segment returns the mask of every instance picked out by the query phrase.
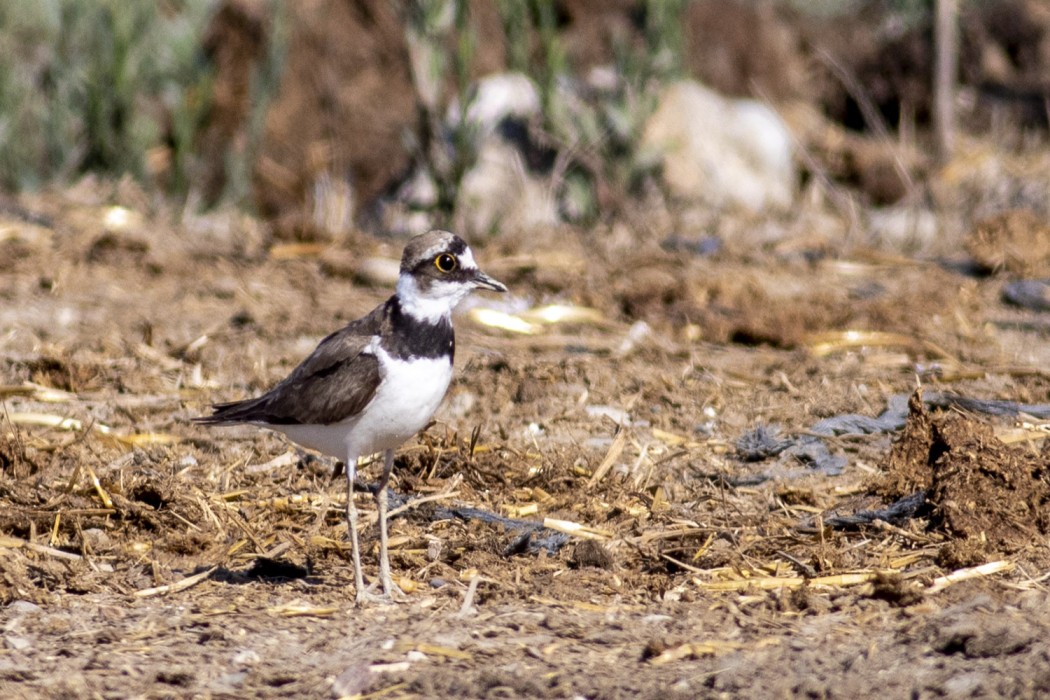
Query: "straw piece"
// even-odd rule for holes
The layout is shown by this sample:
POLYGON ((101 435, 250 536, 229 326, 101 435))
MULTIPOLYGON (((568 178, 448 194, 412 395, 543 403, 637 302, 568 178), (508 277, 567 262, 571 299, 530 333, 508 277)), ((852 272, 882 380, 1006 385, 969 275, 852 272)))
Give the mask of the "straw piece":
POLYGON ((470 615, 475 614, 477 611, 473 603, 481 577, 477 575, 471 577, 466 593, 465 591, 463 602, 457 616, 464 617, 470 615))
POLYGON ((712 528, 698 527, 685 527, 685 528, 661 530, 657 531, 647 532, 627 540, 630 544, 643 545, 648 544, 655 541, 679 538, 708 533, 712 533, 712 528))
POLYGON ((218 567, 213 566, 208 569, 197 574, 184 578, 177 582, 156 587, 135 591, 134 596, 139 598, 175 593, 189 588, 208 578, 218 567))
POLYGON ((542 332, 542 327, 538 324, 529 322, 518 316, 494 309, 477 307, 472 309, 467 313, 467 317, 473 322, 482 326, 522 335, 532 335, 542 332))
POLYGON ((108 493, 104 490, 100 483, 100 481, 90 465, 85 465, 93 486, 102 501, 104 506, 108 509, 115 508, 112 500, 108 493))
POLYGON ((254 474, 268 472, 280 468, 296 464, 299 460, 299 454, 293 450, 290 450, 262 464, 246 466, 245 471, 254 474))
POLYGON ((56 558, 74 561, 78 561, 82 559, 81 555, 42 545, 15 537, 0 535, 0 548, 17 549, 22 548, 56 558))
POLYGON ((502 506, 502 508, 509 517, 516 518, 520 518, 525 516, 534 515, 539 512, 539 504, 534 502, 520 505, 507 504, 502 506))
POLYGON ((627 438, 627 431, 621 428, 617 432, 613 441, 604 459, 587 483, 587 488, 592 489, 605 477, 621 454, 626 444, 627 438))
POLYGON ((851 329, 839 331, 829 331, 809 334, 803 339, 803 343, 815 357, 822 357, 841 351, 859 347, 895 347, 918 348, 932 355, 945 359, 954 360, 951 354, 931 342, 900 333, 851 329))
POLYGON ((939 593, 948 587, 956 583, 967 580, 1010 571, 1015 568, 1015 564, 1005 560, 999 560, 976 566, 957 570, 934 580, 925 592, 929 594, 939 593))
POLYGON ((603 613, 608 613, 613 610, 639 610, 643 606, 631 605, 605 606, 583 601, 564 601, 544 596, 530 596, 529 600, 543 605, 550 606, 569 607, 588 612, 603 613))
MULTIPOLYGON (((38 412, 16 412, 7 415, 12 424, 31 427, 42 427, 74 432, 80 432, 84 430, 84 423, 80 420, 62 415, 38 412)), ((126 435, 116 435, 110 426, 95 422, 90 424, 89 428, 98 434, 125 445, 132 446, 173 444, 181 441, 180 437, 165 433, 155 433, 149 432, 126 435)))
POLYGON ((680 447, 693 448, 705 446, 706 442, 699 442, 688 437, 684 436, 657 428, 652 428, 651 433, 654 439, 658 440, 666 445, 673 447, 680 447))
POLYGON ((340 608, 330 606, 320 607, 307 604, 300 601, 294 601, 265 609, 268 614, 284 617, 296 617, 311 616, 322 617, 329 616, 337 612, 340 608))
POLYGON ((16 396, 29 398, 36 401, 51 403, 63 403, 72 401, 78 398, 76 394, 40 385, 29 381, 26 381, 20 384, 8 385, 0 385, 0 398, 4 398, 16 396))
POLYGON ((422 642, 403 641, 395 644, 394 649, 399 652, 404 653, 413 651, 432 656, 440 656, 452 659, 468 661, 474 659, 473 654, 453 647, 422 642))
POLYGON ((111 435, 112 439, 122 444, 129 446, 166 445, 180 443, 183 439, 178 436, 166 433, 147 432, 124 435, 111 435))
POLYGON ((571 305, 552 304, 533 308, 519 313, 518 317, 530 323, 552 325, 561 323, 584 324, 603 324, 606 319, 602 312, 593 308, 571 305))
POLYGON ((83 431, 83 423, 79 420, 60 415, 36 412, 16 412, 8 414, 9 421, 15 425, 35 427, 45 427, 71 431, 83 431))
MULTIPOLYGON (((453 491, 443 492, 415 498, 395 508, 390 510, 387 517, 391 518, 426 503, 454 498, 460 495, 460 491, 453 491)), ((379 518, 376 513, 376 520, 379 518)))
POLYGON ((612 532, 570 521, 548 518, 544 518, 543 525, 546 528, 584 539, 606 540, 610 539, 615 535, 612 532))
POLYGON ((879 573, 873 571, 810 578, 798 577, 760 577, 739 579, 723 581, 701 581, 697 579, 693 579, 694 584, 703 589, 714 591, 741 591, 750 589, 771 590, 781 588, 798 588, 802 586, 839 588, 857 585, 869 582, 875 579, 879 573))
POLYGON ((713 656, 739 650, 743 647, 742 643, 717 640, 710 640, 698 642, 690 642, 666 650, 648 660, 651 665, 660 665, 684 659, 693 659, 705 656, 713 656))
POLYGON ((1014 444, 1022 442, 1027 442, 1043 440, 1050 436, 1050 424, 1035 424, 1025 423, 1018 427, 1004 428, 996 428, 994 431, 997 438, 1005 444, 1014 444))

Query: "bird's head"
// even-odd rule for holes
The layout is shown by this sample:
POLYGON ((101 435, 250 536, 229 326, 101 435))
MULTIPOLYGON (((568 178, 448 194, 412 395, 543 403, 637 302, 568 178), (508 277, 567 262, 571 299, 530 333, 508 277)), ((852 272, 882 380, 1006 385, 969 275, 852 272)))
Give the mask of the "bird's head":
POLYGON ((403 309, 419 319, 434 322, 448 317, 454 307, 474 289, 486 289, 499 292, 507 292, 507 287, 480 270, 468 245, 458 236, 447 231, 435 230, 414 237, 407 243, 401 260, 397 294, 403 309))

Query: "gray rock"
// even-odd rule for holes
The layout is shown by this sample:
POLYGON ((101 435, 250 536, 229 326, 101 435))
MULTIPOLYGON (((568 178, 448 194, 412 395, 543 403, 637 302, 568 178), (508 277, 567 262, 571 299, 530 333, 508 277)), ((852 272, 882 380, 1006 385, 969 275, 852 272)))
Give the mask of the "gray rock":
POLYGON ((687 80, 670 85, 659 98, 657 108, 644 126, 641 151, 661 160, 664 184, 674 196, 719 207, 737 208, 756 213, 768 210, 785 209, 793 202, 797 185, 797 174, 792 137, 785 122, 769 107, 757 101, 728 99, 696 82, 687 80))
POLYGON ((5 611, 6 615, 10 617, 15 617, 33 614, 37 614, 43 611, 41 607, 29 601, 21 600, 17 600, 6 606, 5 611))
POLYGON ((17 651, 23 651, 32 647, 32 640, 24 636, 11 634, 4 637, 5 646, 9 649, 17 651))
POLYGON ((519 144, 514 143, 501 133, 500 126, 508 121, 525 122, 540 115, 541 105, 539 90, 531 79, 520 73, 506 73, 487 76, 479 81, 464 114, 462 106, 457 102, 449 107, 445 126, 452 132, 463 118, 473 131, 475 162, 460 179, 455 206, 455 228, 468 237, 491 234, 508 223, 520 231, 559 223, 557 204, 546 179, 530 173, 525 166, 519 144))

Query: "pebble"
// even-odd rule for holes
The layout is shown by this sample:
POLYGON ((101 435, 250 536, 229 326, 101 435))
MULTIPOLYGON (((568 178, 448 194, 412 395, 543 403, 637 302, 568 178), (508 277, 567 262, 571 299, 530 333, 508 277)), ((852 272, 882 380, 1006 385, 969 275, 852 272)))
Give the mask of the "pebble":
POLYGON ((257 664, 261 660, 261 656, 254 649, 247 649, 239 651, 235 654, 231 663, 241 666, 245 666, 257 664))
POLYGON ((943 686, 944 693, 949 697, 976 697, 982 689, 982 679, 978 674, 972 673, 963 673, 965 674, 956 675, 944 681, 943 686))
POLYGON ((213 680, 209 685, 209 690, 217 694, 226 693, 232 694, 241 687, 247 678, 247 671, 240 671, 224 674, 213 680))
POLYGON ((6 647, 12 650, 19 651, 23 651, 30 648, 32 645, 32 641, 27 637, 16 635, 7 635, 4 639, 6 647))
POLYGON ((630 417, 627 411, 612 406, 604 405, 588 405, 585 410, 588 416, 592 418, 608 418, 618 425, 627 426, 631 425, 630 417))
POLYGON ((8 616, 22 616, 30 614, 36 614, 42 612, 41 607, 29 601, 23 600, 17 600, 8 605, 5 610, 8 616))

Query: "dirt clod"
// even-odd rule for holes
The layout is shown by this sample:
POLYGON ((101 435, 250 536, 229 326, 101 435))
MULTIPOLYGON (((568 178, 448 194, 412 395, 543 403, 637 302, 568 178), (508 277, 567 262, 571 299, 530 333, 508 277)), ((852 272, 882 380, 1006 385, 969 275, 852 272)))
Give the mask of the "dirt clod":
POLYGON ((593 540, 582 540, 575 547, 569 564, 576 567, 593 567, 603 569, 609 569, 613 567, 615 561, 612 555, 600 542, 593 540))
POLYGON ((981 550, 1010 552, 1042 537, 1046 531, 1046 521, 1042 514, 1050 495, 1050 485, 1043 476, 1045 467, 1041 455, 1024 448, 1008 446, 998 439, 987 424, 959 414, 932 416, 922 403, 920 390, 910 400, 910 416, 901 437, 896 441, 886 462, 878 489, 889 496, 901 496, 924 490, 932 510, 930 526, 958 540, 944 555, 946 562, 975 562, 981 550))

